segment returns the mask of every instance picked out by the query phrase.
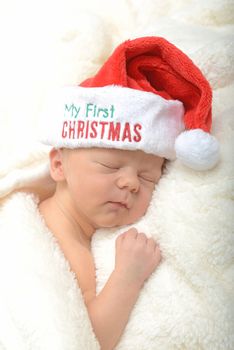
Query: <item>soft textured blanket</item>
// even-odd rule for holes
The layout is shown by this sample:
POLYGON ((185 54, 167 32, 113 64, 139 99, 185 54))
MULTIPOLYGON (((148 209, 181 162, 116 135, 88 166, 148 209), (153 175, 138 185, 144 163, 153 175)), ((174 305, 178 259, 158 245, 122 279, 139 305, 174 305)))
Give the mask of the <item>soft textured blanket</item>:
MULTIPOLYGON (((44 197, 54 188, 47 175, 48 149, 35 142, 36 124, 47 92, 53 87, 78 82, 94 74, 115 46, 125 39, 148 35, 163 36, 187 53, 201 69, 213 87, 213 133, 221 145, 221 162, 210 172, 195 172, 184 167, 177 162, 168 163, 163 176, 155 191, 148 213, 135 226, 159 240, 163 256, 161 265, 145 285, 135 306, 128 325, 118 346, 117 350, 179 350, 230 350, 234 348, 233 257, 233 209, 234 165, 232 153, 234 136, 233 101, 234 72, 233 25, 233 2, 228 0, 188 1, 160 1, 150 0, 126 1, 70 1, 56 3, 56 11, 52 5, 42 1, 33 7, 25 1, 16 4, 13 11, 11 5, 2 12, 5 37, 4 45, 2 81, 4 88, 2 93, 0 134, 2 146, 0 172, 0 192, 2 203, 8 205, 8 198, 11 192, 24 187, 44 197), (24 19, 24 11, 31 14, 24 19), (15 41, 16 31, 19 37, 15 41)), ((124 228, 117 230, 101 230, 96 233, 92 245, 97 271, 97 285, 100 290, 111 272, 114 262, 114 242, 116 237, 124 228)), ((77 334, 85 329, 93 340, 85 311, 73 317, 70 311, 73 306, 68 304, 67 312, 71 329, 78 327, 77 334), (79 320, 86 323, 80 327, 79 320)), ((83 305, 78 287, 74 285, 74 309, 83 305)), ((11 329, 4 327, 3 336, 10 339, 11 329)), ((9 322, 13 322, 7 307, 3 305, 9 322)), ((77 349, 89 349, 81 340, 77 349)), ((61 275, 62 290, 66 283, 61 275)), ((61 349, 74 349, 66 344, 61 349)), ((29 316, 33 302, 29 300, 29 316)), ((32 349, 28 345, 17 349, 32 349)), ((6 349, 16 349, 9 345, 6 349)), ((58 323, 57 332, 62 325, 58 323)), ((53 305, 53 313, 57 311, 53 305)), ((4 261, 8 260, 5 253, 4 261)))
POLYGON ((83 349, 98 350, 99 346, 92 329, 77 281, 55 238, 49 231, 40 215, 37 207, 38 199, 32 195, 21 193, 16 193, 9 199, 0 214, 0 272, 1 278, 0 301, 0 323, 1 327, 0 338, 0 349, 15 350, 49 350, 53 349, 60 350, 72 350, 83 349))

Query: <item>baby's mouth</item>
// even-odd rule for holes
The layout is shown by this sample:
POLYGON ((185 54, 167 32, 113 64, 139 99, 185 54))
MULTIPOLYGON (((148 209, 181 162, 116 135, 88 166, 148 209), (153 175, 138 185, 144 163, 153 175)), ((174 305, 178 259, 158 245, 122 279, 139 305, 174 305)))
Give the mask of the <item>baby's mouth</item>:
POLYGON ((123 202, 120 202, 116 201, 118 202, 112 201, 107 202, 111 204, 112 204, 117 207, 128 209, 128 207, 127 203, 123 202))

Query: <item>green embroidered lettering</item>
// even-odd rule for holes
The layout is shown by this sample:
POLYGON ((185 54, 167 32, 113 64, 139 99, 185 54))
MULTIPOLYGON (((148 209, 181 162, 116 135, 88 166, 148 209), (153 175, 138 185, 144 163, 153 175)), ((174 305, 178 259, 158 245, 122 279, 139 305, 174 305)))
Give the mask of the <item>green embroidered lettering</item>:
POLYGON ((92 118, 93 117, 95 117, 96 111, 96 105, 91 104, 93 103, 88 103, 86 106, 86 118, 89 117, 89 113, 92 112, 93 112, 92 118))
POLYGON ((73 104, 72 103, 69 107, 66 103, 65 105, 64 116, 70 118, 68 117, 73 118, 77 118, 78 114, 79 116, 80 108, 82 107, 78 106, 80 107, 77 107, 73 104), (68 116, 65 114, 69 113, 69 115, 68 116))

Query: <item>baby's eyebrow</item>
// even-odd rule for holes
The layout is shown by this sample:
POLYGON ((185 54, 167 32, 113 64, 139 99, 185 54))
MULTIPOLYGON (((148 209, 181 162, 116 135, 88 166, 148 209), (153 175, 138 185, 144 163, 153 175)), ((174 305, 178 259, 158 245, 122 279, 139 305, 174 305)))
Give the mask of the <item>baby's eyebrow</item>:
POLYGON ((143 170, 144 171, 157 171, 158 169, 159 168, 155 165, 151 163, 149 164, 142 162, 139 166, 139 168, 143 170))

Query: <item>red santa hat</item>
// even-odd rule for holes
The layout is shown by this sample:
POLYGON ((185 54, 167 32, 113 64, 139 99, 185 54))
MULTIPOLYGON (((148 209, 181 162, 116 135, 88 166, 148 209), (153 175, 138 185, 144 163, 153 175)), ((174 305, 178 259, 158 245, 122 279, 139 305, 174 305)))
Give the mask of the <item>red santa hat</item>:
POLYGON ((100 69, 95 76, 84 81, 78 86, 71 86, 60 89, 50 101, 46 113, 46 125, 44 125, 44 142, 57 148, 62 147, 70 148, 89 147, 105 147, 132 150, 139 150, 172 160, 178 158, 182 163, 195 170, 208 170, 215 166, 219 157, 219 145, 215 137, 210 134, 212 119, 212 92, 209 84, 199 69, 183 52, 163 38, 157 37, 144 37, 133 40, 128 40, 119 45, 100 69))

